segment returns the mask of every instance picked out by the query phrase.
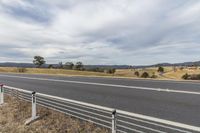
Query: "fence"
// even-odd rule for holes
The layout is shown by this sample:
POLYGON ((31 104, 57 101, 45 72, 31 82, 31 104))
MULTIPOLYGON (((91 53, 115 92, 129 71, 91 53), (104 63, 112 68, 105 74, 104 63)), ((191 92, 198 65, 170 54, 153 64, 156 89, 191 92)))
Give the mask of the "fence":
POLYGON ((32 116, 27 123, 28 123, 38 118, 36 111, 37 105, 43 106, 69 115, 83 120, 88 121, 100 126, 110 129, 114 133, 131 133, 133 132, 140 133, 189 133, 200 132, 200 127, 193 126, 175 122, 156 118, 139 114, 127 112, 120 110, 95 105, 78 101, 63 98, 44 94, 40 93, 33 92, 13 87, 0 85, 1 89, 0 94, 0 104, 4 104, 4 97, 3 99, 4 93, 10 95, 32 103, 32 116))

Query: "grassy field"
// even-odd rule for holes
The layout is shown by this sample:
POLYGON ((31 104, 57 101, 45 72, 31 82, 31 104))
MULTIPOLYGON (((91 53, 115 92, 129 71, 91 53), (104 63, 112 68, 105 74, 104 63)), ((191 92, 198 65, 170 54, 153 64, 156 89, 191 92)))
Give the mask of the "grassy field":
POLYGON ((171 71, 164 74, 165 77, 166 75, 166 78, 179 79, 181 79, 182 76, 187 73, 188 74, 200 74, 200 68, 194 69, 189 69, 188 68, 181 70, 179 69, 175 72, 171 71))
MULTIPOLYGON (((142 73, 147 72, 151 78, 152 75, 156 75, 158 77, 154 79, 164 79, 181 80, 181 78, 185 73, 192 74, 200 74, 200 68, 195 69, 193 68, 187 68, 181 69, 178 67, 177 67, 175 72, 173 67, 164 67, 164 73, 161 75, 158 71, 157 73, 158 68, 156 67, 149 67, 151 68, 137 69, 117 69, 115 73, 113 74, 109 74, 101 72, 80 71, 74 70, 56 69, 35 68, 26 68, 26 71, 22 73, 33 74, 48 74, 53 75, 72 76, 92 76, 114 77, 135 78, 141 78, 139 77, 138 77, 134 74, 137 70, 142 76, 142 73)), ((0 72, 13 73, 20 73, 19 70, 19 68, 13 67, 0 67, 0 72)))
POLYGON ((41 107, 38 108, 38 113, 41 117, 42 118, 29 125, 28 126, 24 124, 27 119, 31 117, 31 107, 30 103, 25 102, 18 99, 7 96, 5 100, 6 104, 1 107, 0 108, 0 133, 106 133, 111 132, 106 129, 102 128, 101 128, 91 123, 82 121, 78 119, 74 118, 58 112, 54 111, 41 107))
POLYGON ((140 76, 143 72, 147 72, 151 77, 153 74, 157 76, 156 80, 157 79, 167 79, 178 80, 182 80, 182 76, 187 73, 190 74, 200 74, 200 68, 195 68, 197 69, 191 68, 187 68, 181 69, 178 67, 177 67, 175 72, 173 67, 164 67, 164 73, 161 75, 158 71, 157 73, 158 68, 156 67, 150 67, 152 68, 138 69, 120 69, 116 71, 115 76, 131 77, 136 78, 138 77, 134 74, 137 70, 140 74, 140 76))
MULTIPOLYGON (((64 75, 68 76, 67 75, 71 76, 72 75, 76 75, 91 76, 113 76, 110 74, 103 73, 97 72, 81 71, 73 70, 57 69, 53 69, 39 68, 26 68, 26 71, 23 73, 32 74, 51 74, 64 75)), ((19 68, 13 67, 0 67, 0 72, 16 73, 19 73, 19 68)))
MULTIPOLYGON (((115 74, 115 76, 131 77, 138 78, 135 74, 134 74, 137 70, 141 76, 143 74, 141 73, 147 72, 151 78, 152 75, 156 75, 157 77, 157 79, 162 79, 163 77, 159 75, 158 71, 157 73, 158 68, 156 67, 148 67, 150 68, 138 69, 118 69, 115 74)), ((165 68, 165 72, 170 71, 170 68, 166 67, 165 68)))

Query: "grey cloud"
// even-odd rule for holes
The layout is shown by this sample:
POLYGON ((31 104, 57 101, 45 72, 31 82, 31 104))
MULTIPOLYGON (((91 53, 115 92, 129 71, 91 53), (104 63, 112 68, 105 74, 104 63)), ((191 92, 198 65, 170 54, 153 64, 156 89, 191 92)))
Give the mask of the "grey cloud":
POLYGON ((199 52, 200 38, 200 24, 200 2, 193 0, 171 0, 167 1, 159 0, 144 1, 138 0, 112 0, 108 1, 104 0, 96 1, 85 0, 51 1, 45 0, 41 1, 37 0, 31 1, 18 0, 20 4, 0 3, 0 22, 2 22, 0 34, 0 47, 9 51, 1 53, 1 57, 7 58, 11 61, 14 56, 28 60, 35 54, 40 54, 45 57, 51 62, 57 62, 61 60, 82 60, 88 64, 151 64, 161 62, 180 62, 186 60, 195 60, 200 58, 199 52), (30 20, 30 23, 27 23, 26 19, 30 20))

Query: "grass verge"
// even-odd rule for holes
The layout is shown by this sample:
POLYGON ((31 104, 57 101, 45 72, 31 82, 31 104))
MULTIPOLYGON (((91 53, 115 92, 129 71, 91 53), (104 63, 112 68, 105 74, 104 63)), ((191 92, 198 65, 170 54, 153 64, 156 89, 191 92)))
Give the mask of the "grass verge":
POLYGON ((8 96, 5 97, 6 104, 0 107, 0 133, 106 133, 110 132, 106 129, 97 126, 91 123, 83 121, 55 111, 42 107, 38 107, 37 111, 41 117, 42 118, 27 126, 24 124, 27 119, 30 118, 31 112, 31 104, 22 100, 8 96))

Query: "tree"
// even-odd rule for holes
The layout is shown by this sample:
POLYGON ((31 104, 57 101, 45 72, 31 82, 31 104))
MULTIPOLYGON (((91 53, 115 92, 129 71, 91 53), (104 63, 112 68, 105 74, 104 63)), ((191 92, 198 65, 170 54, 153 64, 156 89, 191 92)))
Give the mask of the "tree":
POLYGON ((75 66, 75 69, 78 70, 84 70, 84 66, 82 62, 77 62, 75 66))
POLYGON ((112 74, 113 74, 117 71, 116 70, 115 68, 109 68, 108 70, 107 68, 107 73, 112 74))
POLYGON ((58 63, 58 68, 62 69, 63 67, 63 63, 61 62, 58 63))
POLYGON ((65 69, 73 69, 74 65, 72 62, 66 62, 64 66, 65 69))
POLYGON ((42 65, 46 63, 46 62, 43 57, 39 56, 34 56, 34 58, 33 62, 37 67, 41 67, 42 65))
POLYGON ((49 68, 53 68, 53 65, 51 64, 47 67, 49 68))
POLYGON ((165 72, 164 71, 164 68, 160 66, 157 71, 161 73, 165 72))
POLYGON ((138 71, 137 71, 134 73, 138 78, 139 76, 140 75, 138 71))
POLYGON ((143 78, 148 78, 149 76, 150 75, 146 72, 145 72, 140 76, 143 78))

